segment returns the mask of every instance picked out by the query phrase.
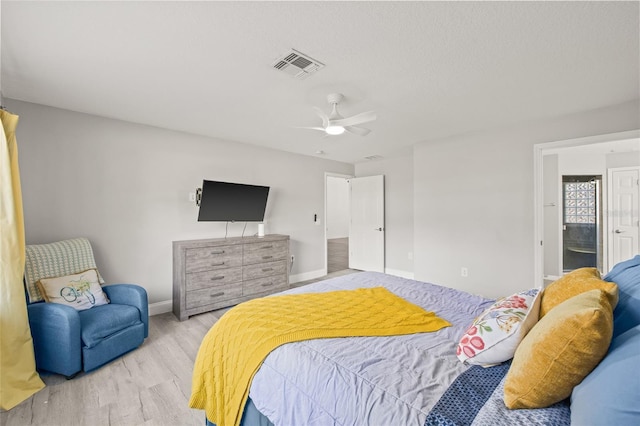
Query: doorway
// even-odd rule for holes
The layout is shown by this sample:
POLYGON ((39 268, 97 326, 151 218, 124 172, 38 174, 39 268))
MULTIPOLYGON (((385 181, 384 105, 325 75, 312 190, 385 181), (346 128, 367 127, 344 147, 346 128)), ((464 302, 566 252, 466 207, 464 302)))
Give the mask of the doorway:
POLYGON ((603 270, 602 222, 602 195, 601 191, 602 175, 582 175, 574 176, 562 175, 562 187, 563 201, 562 208, 563 274, 584 267, 594 267, 601 271, 603 270))
MULTIPOLYGON (((535 246, 534 255, 535 285, 542 285, 558 278, 567 270, 574 269, 577 263, 583 262, 585 257, 591 256, 590 263, 594 263, 595 254, 595 265, 604 275, 616 262, 611 261, 611 243, 616 234, 612 222, 621 213, 620 209, 608 205, 612 196, 608 171, 622 167, 638 168, 640 164, 640 131, 631 131, 534 145, 534 174, 535 246), (591 239, 590 247, 581 251, 581 247, 570 243, 570 236, 565 231, 564 181, 563 176, 584 176, 586 181, 598 186, 599 195, 595 195, 594 203, 600 202, 599 212, 593 220, 601 222, 589 231, 595 235, 596 243, 591 239), (576 263, 565 265, 564 257, 568 250, 584 259, 576 263)), ((634 228, 632 233, 638 234, 638 229, 634 228)), ((632 202, 637 208, 638 201, 632 202)), ((586 200, 581 204, 590 202, 586 200)))
POLYGON ((326 174, 326 198, 325 202, 326 214, 325 245, 326 253, 326 262, 327 274, 331 274, 337 272, 345 270, 349 268, 349 227, 350 217, 349 186, 348 179, 352 176, 326 174))
POLYGON ((385 272, 385 236, 384 213, 384 175, 361 177, 355 177, 325 173, 325 213, 326 221, 325 234, 326 260, 325 264, 327 273, 357 270, 385 272))

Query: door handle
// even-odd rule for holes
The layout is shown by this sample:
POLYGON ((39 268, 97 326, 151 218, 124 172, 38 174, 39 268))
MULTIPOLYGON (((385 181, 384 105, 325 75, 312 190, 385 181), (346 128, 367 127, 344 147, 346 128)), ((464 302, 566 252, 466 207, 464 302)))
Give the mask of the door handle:
POLYGON ((614 231, 617 235, 618 234, 625 232, 620 230, 621 229, 617 229, 614 231))
POLYGON ((373 230, 379 231, 383 231, 383 228, 381 227, 377 228, 376 228, 373 230))

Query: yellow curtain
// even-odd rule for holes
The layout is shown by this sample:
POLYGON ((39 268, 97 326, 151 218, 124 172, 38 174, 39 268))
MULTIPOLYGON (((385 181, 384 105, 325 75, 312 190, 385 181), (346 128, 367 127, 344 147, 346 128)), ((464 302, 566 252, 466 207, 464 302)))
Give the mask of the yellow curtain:
POLYGON ((45 386, 36 371, 33 345, 28 320, 23 281, 25 257, 25 242, 22 203, 15 132, 19 117, 0 109, 2 128, 0 135, 0 301, 0 408, 8 410, 14 407, 41 389, 45 386))

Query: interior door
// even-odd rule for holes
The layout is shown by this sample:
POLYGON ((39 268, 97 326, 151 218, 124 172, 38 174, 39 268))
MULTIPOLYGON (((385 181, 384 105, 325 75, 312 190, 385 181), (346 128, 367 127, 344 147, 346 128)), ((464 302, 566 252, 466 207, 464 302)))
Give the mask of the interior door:
POLYGON ((609 206, 610 216, 608 229, 609 243, 609 267, 633 257, 640 252, 640 247, 639 243, 640 237, 639 212, 640 208, 640 167, 630 167, 609 170, 609 206))
POLYGON ((350 191, 350 205, 351 217, 349 233, 349 268, 368 271, 384 272, 385 260, 384 199, 384 175, 362 177, 349 179, 350 191))

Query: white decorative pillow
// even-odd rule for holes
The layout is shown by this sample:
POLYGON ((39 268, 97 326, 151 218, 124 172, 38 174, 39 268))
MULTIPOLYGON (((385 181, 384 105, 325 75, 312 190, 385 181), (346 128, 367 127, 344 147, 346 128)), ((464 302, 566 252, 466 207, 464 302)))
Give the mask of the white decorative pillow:
POLYGON ((540 305, 541 288, 536 288, 517 293, 506 298, 499 299, 478 317, 474 321, 462 337, 457 347, 456 354, 463 363, 485 366, 495 365, 506 361, 512 358, 519 344, 531 328, 537 323, 540 305))
POLYGON ((37 285, 46 302, 63 304, 74 308, 79 311, 89 309, 95 306, 104 305, 110 302, 101 287, 96 269, 89 269, 85 271, 77 274, 53 278, 44 278, 37 282, 37 285))

